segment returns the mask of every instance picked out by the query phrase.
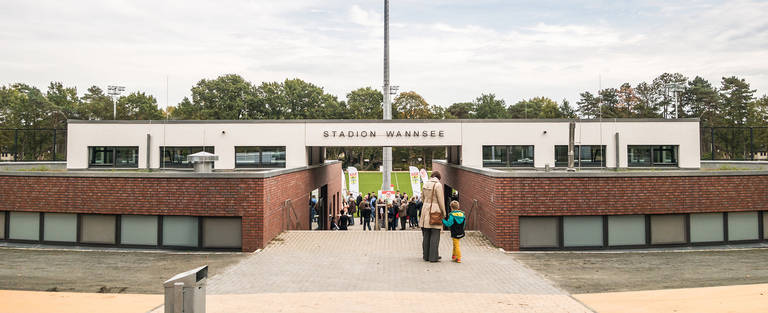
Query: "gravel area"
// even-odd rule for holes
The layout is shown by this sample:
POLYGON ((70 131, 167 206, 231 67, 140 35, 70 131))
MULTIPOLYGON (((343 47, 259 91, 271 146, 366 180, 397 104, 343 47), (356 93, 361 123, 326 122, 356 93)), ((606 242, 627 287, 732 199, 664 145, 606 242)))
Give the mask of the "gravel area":
POLYGON ((768 248, 749 249, 684 251, 663 251, 608 253, 571 252, 537 253, 510 253, 513 257, 556 283, 568 292, 577 294, 586 293, 699 287, 768 283, 768 269, 765 265, 765 261, 768 257, 768 248))

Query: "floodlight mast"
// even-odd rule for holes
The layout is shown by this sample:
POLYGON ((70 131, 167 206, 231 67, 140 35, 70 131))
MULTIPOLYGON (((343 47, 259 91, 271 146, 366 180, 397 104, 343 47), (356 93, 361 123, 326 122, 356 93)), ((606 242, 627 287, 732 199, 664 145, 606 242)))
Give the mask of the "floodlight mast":
MULTIPOLYGON (((391 103, 391 93, 389 71, 389 0, 384 0, 384 70, 383 101, 383 120, 392 120, 391 103)), ((392 147, 383 147, 382 163, 382 190, 390 190, 391 182, 392 160, 392 147)))
POLYGON ((110 95, 113 101, 113 119, 116 120, 116 101, 113 96, 119 96, 124 90, 125 92, 125 87, 123 86, 119 86, 109 85, 107 89, 108 89, 108 95, 110 95))

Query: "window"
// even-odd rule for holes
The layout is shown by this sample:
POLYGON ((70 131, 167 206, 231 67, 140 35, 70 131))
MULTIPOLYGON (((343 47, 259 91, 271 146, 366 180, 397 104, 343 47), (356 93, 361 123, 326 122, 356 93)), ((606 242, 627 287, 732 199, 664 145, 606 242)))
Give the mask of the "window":
MULTIPOLYGON (((605 167, 605 160, 604 156, 606 151, 606 145, 574 145, 574 167, 605 167)), ((555 145, 555 167, 568 167, 568 145, 555 145)))
POLYGON ((534 167, 534 146, 530 145, 513 145, 511 146, 483 146, 483 167, 534 167))
POLYGON ((81 227, 80 231, 81 237, 81 242, 86 243, 111 244, 115 244, 116 230, 116 215, 81 215, 81 227))
POLYGON ((723 213, 692 213, 690 216, 690 240, 695 243, 700 242, 719 242, 723 241, 724 232, 723 230, 723 213))
POLYGON ((40 214, 36 212, 10 212, 9 229, 9 239, 28 240, 38 241, 39 239, 40 214))
POLYGON ((175 147, 167 146, 160 146, 160 155, 163 155, 162 159, 161 168, 190 168, 194 165, 186 159, 188 155, 203 151, 211 153, 214 153, 214 147, 212 146, 175 147))
POLYGON ((565 216, 563 220, 564 247, 595 246, 603 246, 603 216, 565 216))
POLYGON ((646 238, 645 215, 617 215, 615 216, 608 216, 608 242, 609 246, 619 246, 642 245, 646 245, 646 238))
POLYGON ((77 238, 77 214, 55 213, 44 213, 44 241, 67 242, 75 242, 77 238))
POLYGON ((209 217, 205 217, 203 220, 203 247, 208 248, 241 248, 241 227, 242 223, 240 218, 209 217))
POLYGON ((285 168, 286 152, 286 146, 281 146, 279 147, 235 147, 235 168, 285 168))
POLYGON ((89 147, 89 167, 127 168, 138 168, 138 147, 135 146, 131 147, 106 147, 100 146, 98 147, 89 147))
POLYGON ((5 226, 6 212, 0 211, 0 239, 5 239, 5 226))
POLYGON ((521 248, 534 248, 557 247, 559 246, 558 233, 559 226, 558 217, 519 217, 520 229, 520 244, 521 248))
POLYGON ((163 216, 163 245, 168 246, 173 246, 198 247, 198 218, 189 216, 163 216))
POLYGON ((668 215, 653 215, 650 217, 651 225, 651 244, 679 244, 686 243, 685 215, 679 214, 672 214, 668 215))
POLYGON ((678 166, 678 146, 668 145, 664 146, 660 145, 630 145, 628 148, 628 166, 633 167, 662 167, 666 166, 673 167, 678 166))
POLYGON ((121 244, 132 245, 157 245, 158 237, 158 216, 134 215, 121 215, 121 244))
POLYGON ((751 240, 757 240, 759 235, 758 228, 758 216, 757 212, 727 212, 728 224, 728 241, 751 240))

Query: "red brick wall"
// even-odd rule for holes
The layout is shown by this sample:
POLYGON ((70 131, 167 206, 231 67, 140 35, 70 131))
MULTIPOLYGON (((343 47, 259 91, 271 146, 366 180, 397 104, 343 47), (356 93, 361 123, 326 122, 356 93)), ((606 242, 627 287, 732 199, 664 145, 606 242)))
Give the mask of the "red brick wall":
POLYGON ((604 177, 513 177, 495 178, 434 162, 433 168, 443 173, 443 182, 458 190, 462 206, 471 205, 473 199, 478 199, 483 215, 495 218, 477 218, 479 229, 496 245, 508 250, 519 250, 519 216, 602 215, 685 213, 751 211, 768 210, 768 175, 728 176, 724 175, 702 176, 604 177))
POLYGON ((287 198, 293 200, 300 223, 300 229, 307 229, 308 213, 305 209, 309 193, 327 182, 329 186, 329 194, 340 191, 340 162, 329 165, 267 178, 195 178, 129 177, 4 176, 0 175, 0 211, 22 211, 76 213, 169 215, 210 216, 242 216, 242 251, 251 251, 264 247, 266 243, 285 229, 283 204, 287 198))

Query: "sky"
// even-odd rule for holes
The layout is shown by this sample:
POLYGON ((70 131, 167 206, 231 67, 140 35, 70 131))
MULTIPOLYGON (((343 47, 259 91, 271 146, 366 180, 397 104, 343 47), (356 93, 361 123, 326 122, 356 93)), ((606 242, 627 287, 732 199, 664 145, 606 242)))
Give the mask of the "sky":
MULTIPOLYGON (((768 93, 768 1, 741 0, 725 1, 614 1, 390 0, 390 32, 391 82, 402 91, 417 91, 431 104, 444 106, 472 100, 483 93, 494 93, 509 104, 539 96, 577 101, 580 92, 648 81, 665 72, 679 72, 690 78, 701 75, 717 86, 723 76, 744 77, 760 95, 768 93)), ((362 87, 382 88, 383 80, 383 1, 328 0, 240 1, 84 0, 72 1, 9 0, 0 2, 0 84, 27 83, 45 90, 52 80, 76 87, 81 95, 89 86, 123 85, 127 92, 143 91, 156 96, 161 107, 178 104, 197 81, 235 72, 254 84, 298 78, 320 86, 343 101, 349 91, 362 87)))

